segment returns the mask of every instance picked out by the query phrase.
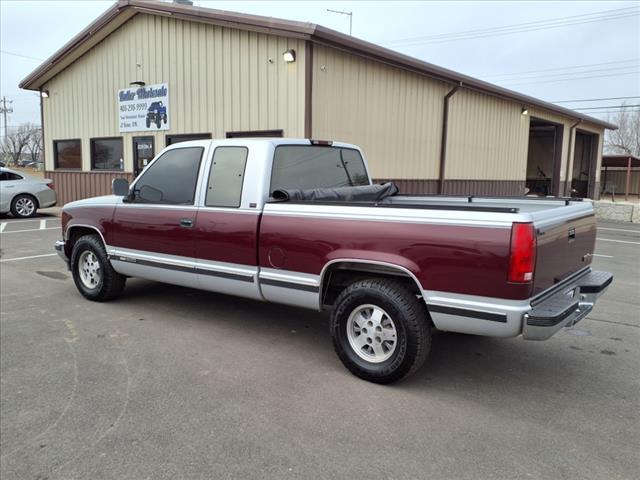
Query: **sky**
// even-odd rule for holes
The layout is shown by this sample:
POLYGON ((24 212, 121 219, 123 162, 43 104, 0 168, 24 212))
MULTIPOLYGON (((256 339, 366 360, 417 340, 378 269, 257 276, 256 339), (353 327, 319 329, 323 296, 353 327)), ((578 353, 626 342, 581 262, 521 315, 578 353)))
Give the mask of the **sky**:
MULTIPOLYGON (((640 105, 640 1, 384 1, 219 1, 195 0, 194 5, 315 23, 349 34, 349 16, 328 12, 327 8, 352 13, 354 36, 429 62, 545 100, 554 102, 580 100, 560 104, 570 108, 598 108, 581 112, 605 119, 622 102, 632 105, 640 105), (595 101, 586 100, 613 97, 636 97, 632 98, 595 101)), ((39 101, 36 94, 18 89, 17 83, 114 3, 109 1, 0 0, 0 95, 12 101, 13 113, 9 115, 9 126, 28 122, 40 124, 39 101)))

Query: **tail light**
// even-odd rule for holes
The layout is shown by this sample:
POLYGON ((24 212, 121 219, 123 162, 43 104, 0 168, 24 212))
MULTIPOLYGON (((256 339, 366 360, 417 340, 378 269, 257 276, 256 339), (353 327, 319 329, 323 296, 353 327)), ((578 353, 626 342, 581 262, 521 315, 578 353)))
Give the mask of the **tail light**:
POLYGON ((536 257, 536 249, 537 245, 535 231, 534 227, 532 223, 514 223, 512 227, 511 236, 508 281, 516 283, 527 283, 532 281, 534 273, 536 257))
POLYGON ((47 185, 50 189, 55 190, 55 186, 53 182, 48 183, 47 185))

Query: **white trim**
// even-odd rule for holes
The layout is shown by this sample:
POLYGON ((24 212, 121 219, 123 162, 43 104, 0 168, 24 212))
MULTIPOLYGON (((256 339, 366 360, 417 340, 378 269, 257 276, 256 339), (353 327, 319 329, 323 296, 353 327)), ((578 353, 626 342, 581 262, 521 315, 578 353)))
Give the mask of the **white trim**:
POLYGON ((320 275, 308 274, 292 271, 281 270, 269 268, 261 268, 259 272, 259 278, 262 279, 279 281, 314 287, 319 287, 320 283, 320 275))

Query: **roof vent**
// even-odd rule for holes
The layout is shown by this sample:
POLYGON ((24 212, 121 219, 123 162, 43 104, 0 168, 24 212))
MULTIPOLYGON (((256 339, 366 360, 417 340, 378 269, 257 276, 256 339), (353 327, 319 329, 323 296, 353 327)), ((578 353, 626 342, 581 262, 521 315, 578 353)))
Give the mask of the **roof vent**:
POLYGON ((193 1, 191 0, 173 0, 173 3, 182 5, 193 6, 193 1))

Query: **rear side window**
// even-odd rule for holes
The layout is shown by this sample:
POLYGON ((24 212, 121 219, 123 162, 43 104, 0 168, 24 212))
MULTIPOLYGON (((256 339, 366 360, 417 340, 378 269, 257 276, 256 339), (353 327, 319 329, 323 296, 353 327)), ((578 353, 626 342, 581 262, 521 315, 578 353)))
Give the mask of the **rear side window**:
POLYGON ((15 174, 11 172, 0 172, 0 181, 6 181, 19 180, 23 179, 23 177, 17 174, 15 174))
POLYGON ((187 147, 167 151, 145 170, 135 185, 136 195, 134 201, 140 203, 153 203, 179 205, 192 205, 194 201, 196 186, 201 159, 204 149, 200 147, 187 147))
POLYGON ((215 150, 208 182, 205 205, 213 207, 240 207, 242 188, 248 152, 248 149, 244 147, 219 147, 215 150))
POLYGON ((329 188, 366 185, 370 184, 363 160, 359 152, 353 149, 325 146, 284 145, 276 147, 274 157, 270 192, 280 189, 298 189, 329 188))

